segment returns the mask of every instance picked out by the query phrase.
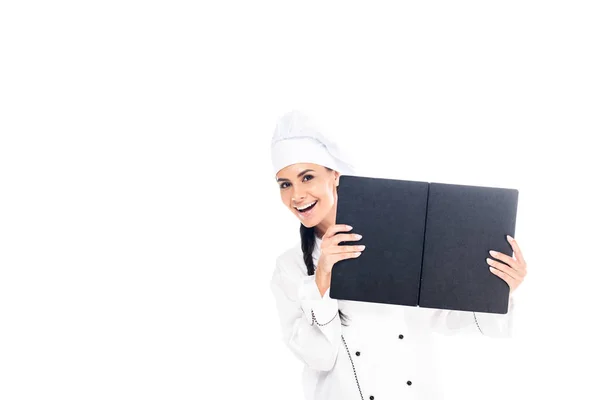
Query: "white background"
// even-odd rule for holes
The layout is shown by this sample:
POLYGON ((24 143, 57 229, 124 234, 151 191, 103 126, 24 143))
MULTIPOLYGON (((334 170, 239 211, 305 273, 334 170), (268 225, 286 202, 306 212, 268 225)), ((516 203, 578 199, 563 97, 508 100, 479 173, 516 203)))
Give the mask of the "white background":
POLYGON ((228 398, 301 399, 300 364, 282 342, 269 282, 276 256, 298 240, 298 221, 281 205, 270 165, 270 141, 277 116, 294 107, 311 111, 327 132, 337 136, 366 174, 397 178, 518 188, 520 192, 516 236, 529 265, 529 276, 516 293, 519 304, 514 339, 502 341, 478 337, 440 338, 450 399, 531 399, 552 395, 598 399, 597 377, 598 291, 598 145, 600 98, 600 14, 592 1, 416 2, 409 4, 302 2, 198 2, 156 1, 50 2, 6 1, 0 7, 0 399, 191 399, 228 398))

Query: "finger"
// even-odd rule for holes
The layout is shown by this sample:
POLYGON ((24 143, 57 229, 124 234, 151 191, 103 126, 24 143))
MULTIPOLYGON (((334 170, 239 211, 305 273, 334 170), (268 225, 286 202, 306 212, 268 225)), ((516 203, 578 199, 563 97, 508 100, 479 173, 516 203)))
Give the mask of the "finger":
POLYGON ((329 227, 325 234, 324 233, 323 239, 332 237, 338 233, 339 232, 349 231, 353 229, 353 227, 346 225, 341 224, 337 224, 329 227))
POLYGON ((506 273, 500 270, 493 267, 489 267, 490 271, 494 274, 502 279, 508 284, 510 288, 516 287, 517 280, 512 277, 506 273))
POLYGON ((353 246, 331 246, 327 251, 328 254, 335 254, 348 253, 361 252, 365 249, 365 245, 355 245, 353 246))
POLYGON ((507 238, 515 254, 517 260, 521 265, 526 266, 526 262, 524 258, 520 248, 515 239, 513 238, 509 235, 507 235, 507 238))
POLYGON ((332 256, 334 260, 334 264, 340 261, 346 259, 357 258, 363 253, 359 252, 354 252, 352 253, 343 253, 337 254, 332 256))
POLYGON ((522 276, 520 272, 519 271, 508 266, 500 262, 487 258, 486 260, 489 265, 499 270, 516 279, 518 279, 522 276))
POLYGON ((356 241, 361 240, 362 236, 358 234, 344 234, 340 233, 331 238, 331 243, 334 245, 339 245, 340 242, 352 241, 356 241))
POLYGON ((522 269, 518 264, 518 262, 513 258, 505 254, 495 251, 491 250, 490 249, 489 254, 495 258, 498 259, 506 264, 507 264, 512 268, 516 270, 518 270, 522 269))

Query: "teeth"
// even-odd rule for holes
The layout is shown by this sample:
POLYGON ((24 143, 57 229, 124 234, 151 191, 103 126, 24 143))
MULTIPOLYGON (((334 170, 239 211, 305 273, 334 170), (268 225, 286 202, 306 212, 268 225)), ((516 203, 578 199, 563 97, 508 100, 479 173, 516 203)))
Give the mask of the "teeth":
POLYGON ((296 207, 297 210, 301 211, 308 208, 316 203, 316 201, 314 202, 301 207, 296 207))

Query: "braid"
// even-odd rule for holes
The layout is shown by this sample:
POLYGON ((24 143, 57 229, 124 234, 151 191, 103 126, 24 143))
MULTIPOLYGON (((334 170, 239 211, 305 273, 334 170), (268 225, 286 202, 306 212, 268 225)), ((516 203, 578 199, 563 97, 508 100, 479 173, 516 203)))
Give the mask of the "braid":
MULTIPOLYGON (((315 271, 315 267, 313 259, 313 253, 315 246, 316 242, 314 228, 307 228, 302 223, 300 227, 301 245, 303 256, 304 262, 307 268, 307 272, 309 276, 314 275, 315 271)), ((338 311, 339 316, 343 326, 347 318, 347 316, 339 310, 338 311)))
POLYGON ((314 275, 315 271, 315 267, 312 255, 313 253, 316 242, 314 231, 314 228, 306 228, 302 223, 300 228, 301 240, 301 245, 303 253, 303 257, 307 270, 309 276, 314 275))

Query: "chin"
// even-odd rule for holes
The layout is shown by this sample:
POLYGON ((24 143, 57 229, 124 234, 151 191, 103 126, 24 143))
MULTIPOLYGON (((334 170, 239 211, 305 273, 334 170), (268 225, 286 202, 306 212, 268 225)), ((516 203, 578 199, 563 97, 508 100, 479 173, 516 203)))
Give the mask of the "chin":
POLYGON ((304 227, 309 228, 313 228, 320 224, 324 220, 325 216, 318 214, 323 214, 323 210, 318 205, 308 212, 308 215, 300 215, 298 211, 294 208, 290 206, 290 210, 301 223, 304 227))
POLYGON ((321 219, 316 218, 312 219, 309 221, 303 220, 301 219, 296 215, 297 218, 301 223, 304 227, 309 228, 313 228, 317 226, 321 221, 321 219))

